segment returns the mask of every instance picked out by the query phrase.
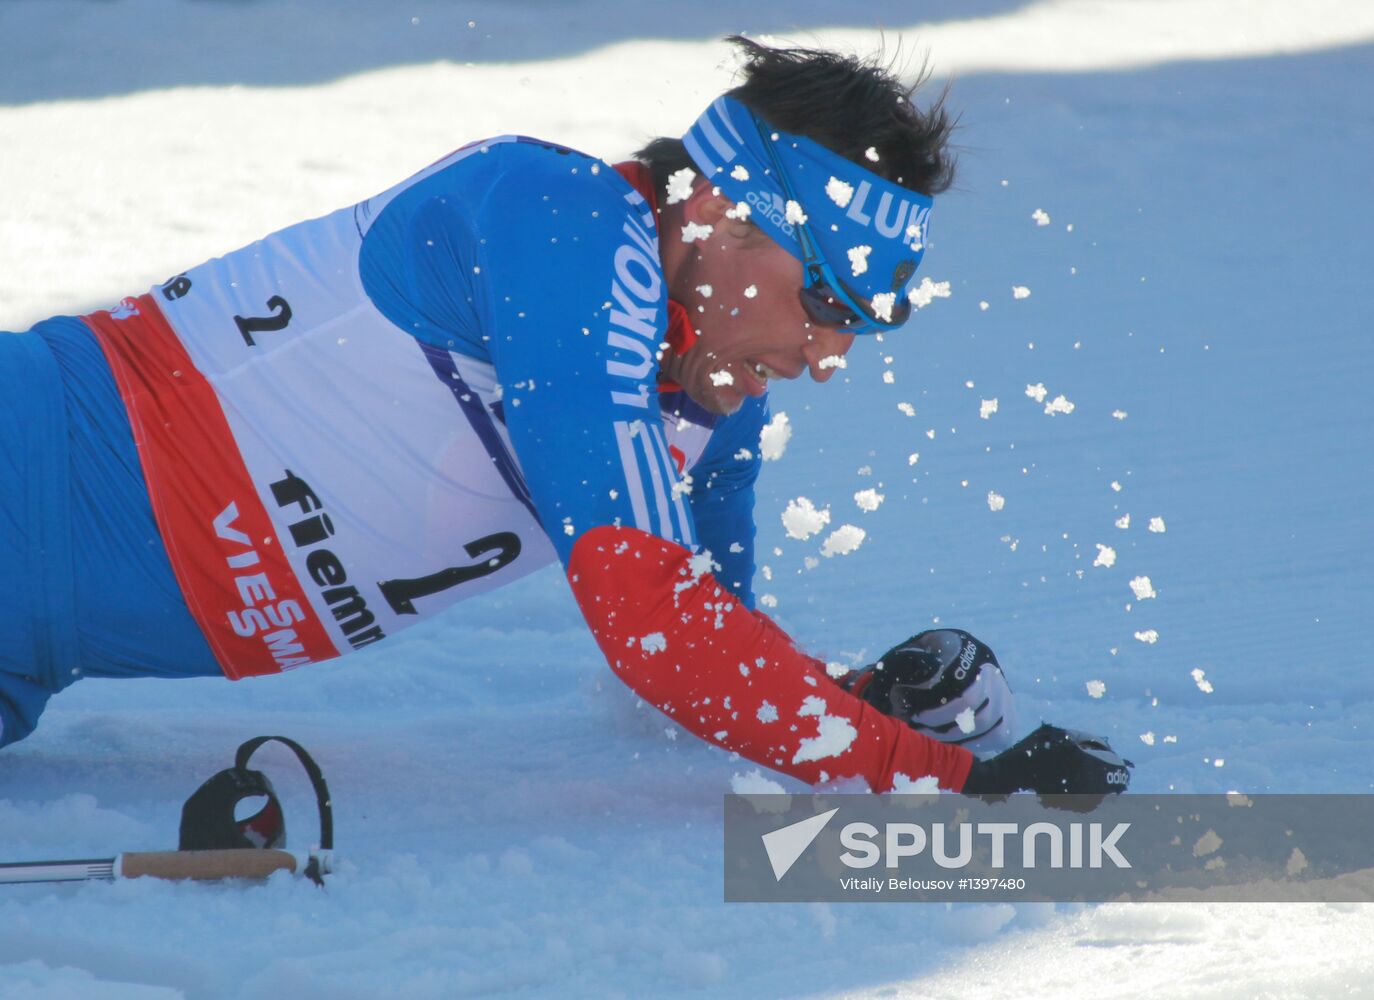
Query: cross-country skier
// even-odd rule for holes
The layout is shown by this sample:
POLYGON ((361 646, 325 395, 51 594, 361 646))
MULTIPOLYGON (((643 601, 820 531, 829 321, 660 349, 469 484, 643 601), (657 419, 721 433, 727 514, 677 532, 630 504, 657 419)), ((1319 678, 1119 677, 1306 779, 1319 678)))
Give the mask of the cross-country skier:
POLYGON ((859 776, 877 791, 930 775, 952 791, 1120 791, 1128 775, 1119 759, 1051 726, 986 761, 969 751, 1005 749, 1013 740, 1010 693, 992 651, 957 629, 921 633, 864 670, 834 677, 753 606, 753 495, 770 378, 828 379, 857 336, 901 327, 926 239, 933 196, 950 183, 949 120, 939 101, 922 111, 907 88, 875 63, 809 49, 774 49, 738 37, 743 82, 708 107, 682 139, 655 139, 631 162, 612 165, 546 141, 508 135, 471 143, 382 194, 187 270, 106 312, 45 320, 26 333, 0 336, 0 745, 28 736, 51 695, 83 677, 247 676, 277 672, 365 648, 442 609, 558 560, 611 669, 636 692, 700 738, 810 783, 859 776))

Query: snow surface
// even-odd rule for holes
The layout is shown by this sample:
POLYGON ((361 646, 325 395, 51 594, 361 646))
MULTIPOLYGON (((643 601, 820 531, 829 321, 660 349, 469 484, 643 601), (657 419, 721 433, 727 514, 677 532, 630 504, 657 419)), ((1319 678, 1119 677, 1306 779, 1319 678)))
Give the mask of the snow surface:
MULTIPOLYGON (((1374 5, 1343 0, 940 0, 840 6, 819 0, 661 4, 322 0, 8 0, 0 6, 0 328, 109 305, 212 255, 378 192, 469 139, 506 132, 539 135, 618 159, 655 133, 679 134, 728 82, 732 60, 718 36, 739 29, 869 51, 884 37, 914 68, 925 55, 961 117, 959 183, 937 201, 923 272, 950 289, 899 333, 856 345, 828 385, 776 384, 791 442, 769 452, 758 501, 759 549, 774 567, 772 615, 817 657, 854 662, 936 621, 970 629, 999 652, 1027 729, 1043 718, 1107 735, 1137 762, 1133 791, 1370 792, 1374 698, 1369 649, 1374 358, 1368 341, 1374 69, 1374 5), (784 543, 781 510, 803 494, 823 508, 854 494, 858 463, 884 483, 885 504, 863 516, 869 542, 839 561, 784 543), (1075 408, 1060 420, 1023 405, 973 420, 965 382, 994 398, 1049 384, 1075 408), (1161 596, 1128 610, 1128 581, 1145 575, 1161 596), (923 434, 896 410, 899 400, 918 404, 931 429, 923 434), (1111 531, 1117 562, 1092 567, 1111 531)), ((1374 979, 1374 912, 1356 905, 722 905, 720 799, 731 787, 797 786, 679 733, 611 676, 555 569, 333 664, 257 681, 84 682, 55 699, 36 736, 0 754, 0 848, 7 860, 70 857, 173 846, 182 799, 252 734, 285 732, 315 752, 333 788, 341 869, 324 893, 282 877, 253 889, 137 882, 0 889, 0 997, 158 998, 552 996, 1144 997, 1360 996, 1374 979)), ((295 847, 314 836, 309 791, 287 754, 260 753, 286 803, 295 847)))

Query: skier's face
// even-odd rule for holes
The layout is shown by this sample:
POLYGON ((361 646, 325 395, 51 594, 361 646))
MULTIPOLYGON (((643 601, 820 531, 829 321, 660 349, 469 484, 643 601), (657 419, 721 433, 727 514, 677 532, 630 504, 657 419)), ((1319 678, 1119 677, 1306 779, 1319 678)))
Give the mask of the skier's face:
MULTIPOLYGON (((684 356, 665 355, 662 366, 665 375, 678 382, 693 400, 711 412, 726 414, 736 411, 746 396, 763 396, 770 378, 796 378, 807 372, 817 383, 829 380, 853 342, 855 335, 815 323, 807 314, 798 295, 803 285, 802 263, 753 225, 724 216, 733 203, 708 193, 699 204, 685 206, 686 219, 713 226, 710 237, 691 243, 670 291, 686 308, 700 339, 684 356)), ((665 228, 661 240, 680 239, 680 232, 665 228)))

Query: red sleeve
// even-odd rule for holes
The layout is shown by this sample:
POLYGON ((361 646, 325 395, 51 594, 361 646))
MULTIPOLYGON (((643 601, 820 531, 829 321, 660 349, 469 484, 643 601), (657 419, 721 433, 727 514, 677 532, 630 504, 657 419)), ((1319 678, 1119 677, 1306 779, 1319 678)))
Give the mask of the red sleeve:
POLYGON ((788 636, 763 613, 747 609, 708 573, 693 573, 691 553, 679 545, 634 529, 603 526, 588 530, 574 545, 567 569, 573 592, 597 641, 615 673, 638 694, 693 734, 750 760, 812 783, 859 776, 875 791, 889 791, 899 775, 913 780, 933 774, 943 789, 962 790, 973 758, 967 750, 927 738, 837 686, 826 674, 823 663, 797 650, 788 636))

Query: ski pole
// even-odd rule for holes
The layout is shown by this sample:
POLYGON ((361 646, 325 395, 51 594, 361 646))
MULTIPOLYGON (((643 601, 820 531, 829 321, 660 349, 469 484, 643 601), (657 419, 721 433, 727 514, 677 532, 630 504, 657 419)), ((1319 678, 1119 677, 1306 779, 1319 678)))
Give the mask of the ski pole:
POLYGON ((108 858, 96 859, 0 863, 0 884, 114 880, 146 876, 174 880, 266 879, 279 869, 301 874, 313 861, 322 875, 331 869, 331 857, 328 852, 314 851, 305 859, 298 859, 294 853, 277 849, 227 849, 225 850, 128 852, 108 858))

